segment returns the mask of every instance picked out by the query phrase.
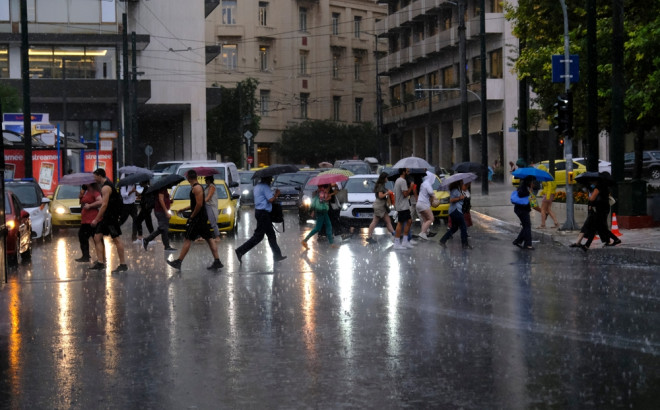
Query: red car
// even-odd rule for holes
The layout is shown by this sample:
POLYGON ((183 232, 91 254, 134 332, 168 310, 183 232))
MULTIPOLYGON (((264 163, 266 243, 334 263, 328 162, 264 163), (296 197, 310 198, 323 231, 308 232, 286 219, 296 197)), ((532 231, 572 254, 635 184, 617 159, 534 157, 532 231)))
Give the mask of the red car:
POLYGON ((29 213, 25 210, 16 196, 10 191, 5 191, 5 221, 7 229, 6 246, 6 251, 10 261, 20 264, 24 258, 26 259, 30 258, 32 249, 31 238, 31 223, 29 213))

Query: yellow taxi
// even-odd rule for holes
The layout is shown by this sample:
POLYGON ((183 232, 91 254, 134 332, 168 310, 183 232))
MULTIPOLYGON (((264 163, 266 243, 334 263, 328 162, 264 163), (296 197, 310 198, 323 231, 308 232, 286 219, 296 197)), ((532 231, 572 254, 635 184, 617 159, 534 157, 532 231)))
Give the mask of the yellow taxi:
MULTIPOLYGON (((239 214, 237 210, 239 203, 240 194, 231 194, 226 184, 223 180, 216 180, 215 183, 218 200, 218 210, 219 210, 217 223, 220 232, 225 232, 235 234, 238 226, 238 222, 239 214)), ((169 231, 176 233, 185 232, 187 220, 191 212, 190 208, 182 212, 182 209, 190 206, 190 197, 191 187, 188 181, 183 181, 172 189, 171 197, 172 201, 170 209, 171 217, 169 221, 169 231)), ((201 186, 206 185, 200 181, 201 186)))
POLYGON ((58 185, 53 195, 50 197, 51 201, 52 224, 54 228, 79 227, 81 223, 81 208, 79 198, 81 187, 76 185, 58 185))
MULTIPOLYGON (((558 187, 566 184, 566 161, 562 159, 560 160, 555 160, 555 172, 553 176, 558 187)), ((586 167, 582 164, 575 161, 572 161, 573 167, 571 184, 576 184, 575 178, 579 175, 587 171, 586 167)), ((549 170, 549 161, 546 160, 539 163, 539 165, 543 165, 545 168, 549 170)), ((517 187, 519 183, 519 179, 512 177, 512 184, 517 187)))
POLYGON ((437 207, 431 207, 435 220, 442 219, 447 219, 449 214, 448 212, 450 203, 449 201, 450 195, 448 191, 440 190, 441 180, 436 174, 435 179, 433 184, 433 188, 435 197, 441 202, 437 207))

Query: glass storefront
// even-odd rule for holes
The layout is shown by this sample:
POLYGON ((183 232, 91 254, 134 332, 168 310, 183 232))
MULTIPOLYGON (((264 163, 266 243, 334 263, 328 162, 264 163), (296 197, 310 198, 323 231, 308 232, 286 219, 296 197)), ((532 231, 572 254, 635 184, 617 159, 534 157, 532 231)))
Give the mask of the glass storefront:
POLYGON ((9 66, 8 47, 4 45, 0 45, 0 78, 9 78, 9 66))
MULTIPOLYGON (((65 77, 69 79, 115 79, 116 65, 116 49, 112 47, 72 47, 50 46, 34 46, 29 49, 30 75, 32 79, 47 78, 63 78, 63 67, 66 67, 65 77)), ((0 64, 2 55, 0 50, 0 64)))

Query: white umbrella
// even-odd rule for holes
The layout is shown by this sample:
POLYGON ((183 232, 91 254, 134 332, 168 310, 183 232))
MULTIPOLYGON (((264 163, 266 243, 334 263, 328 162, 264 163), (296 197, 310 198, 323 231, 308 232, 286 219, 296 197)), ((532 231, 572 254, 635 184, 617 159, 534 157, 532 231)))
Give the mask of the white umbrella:
POLYGON ((477 175, 473 173, 458 173, 447 177, 443 180, 440 187, 442 188, 446 188, 454 182, 459 181, 463 181, 464 183, 468 183, 473 181, 477 179, 477 175))
POLYGON ((412 156, 411 157, 407 157, 400 160, 395 164, 394 164, 392 168, 418 168, 433 169, 433 167, 425 160, 421 158, 412 156))

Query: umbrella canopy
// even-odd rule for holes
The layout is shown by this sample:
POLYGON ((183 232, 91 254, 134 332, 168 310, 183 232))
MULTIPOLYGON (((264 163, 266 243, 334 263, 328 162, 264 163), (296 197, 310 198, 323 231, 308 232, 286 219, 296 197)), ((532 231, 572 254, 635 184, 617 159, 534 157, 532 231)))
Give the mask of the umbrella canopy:
POLYGON ((118 169, 118 173, 127 175, 131 174, 142 173, 149 174, 149 178, 153 176, 153 171, 150 170, 145 168, 139 167, 132 165, 127 165, 129 166, 124 166, 118 169))
POLYGON ((463 181, 464 183, 468 183, 473 181, 477 179, 477 175, 473 173, 457 173, 447 177, 443 180, 441 184, 441 188, 446 188, 453 183, 459 181, 463 181))
POLYGON ((597 172, 589 171, 581 174, 575 177, 575 180, 581 183, 586 184, 592 180, 599 180, 604 182, 610 185, 614 185, 614 181, 611 176, 608 172, 597 172))
POLYGON ((204 177, 209 176, 213 176, 219 172, 216 169, 208 167, 197 167, 193 169, 196 171, 196 172, 198 176, 202 176, 204 177))
POLYGON ((59 184, 68 185, 80 185, 93 183, 95 182, 94 173, 74 173, 65 175, 59 180, 59 184))
POLYGON ((346 181, 348 178, 348 176, 339 174, 325 174, 323 175, 319 174, 308 181, 308 185, 314 185, 318 186, 323 185, 327 185, 339 182, 346 181))
POLYGON ((185 179, 183 176, 176 174, 168 174, 153 182, 151 186, 147 189, 146 193, 156 192, 163 188, 168 188, 172 186, 176 185, 185 179))
POLYGON ((134 173, 127 176, 121 179, 118 183, 118 187, 124 186, 135 185, 144 182, 148 182, 151 178, 153 173, 150 175, 149 173, 145 173, 137 172, 139 173, 134 173))
POLYGON ((469 172, 479 174, 481 173, 484 167, 481 163, 473 162, 462 162, 453 165, 451 169, 455 172, 460 173, 467 173, 469 172))
POLYGON ((525 178, 529 176, 535 177, 534 178, 539 181, 553 181, 554 179, 551 174, 543 170, 537 168, 529 167, 524 168, 520 168, 513 172, 512 175, 517 178, 521 179, 525 178))
POLYGON ((332 164, 328 162, 320 162, 318 165, 319 168, 333 168, 333 164, 332 164))
POLYGON ((412 156, 413 157, 407 157, 400 160, 392 166, 394 168, 419 168, 432 169, 433 167, 425 160, 421 158, 412 156))
POLYGON ((319 176, 324 175, 334 174, 335 175, 343 175, 347 177, 353 176, 355 174, 349 170, 337 168, 333 168, 326 171, 324 171, 318 174, 319 176))
POLYGON ((293 173, 298 172, 298 168, 292 165, 272 165, 268 167, 257 171, 252 177, 252 179, 260 179, 266 177, 272 177, 284 173, 293 173))

